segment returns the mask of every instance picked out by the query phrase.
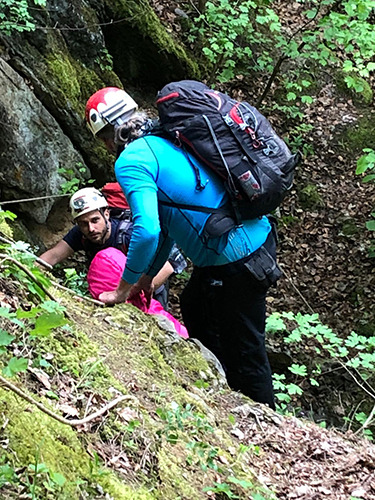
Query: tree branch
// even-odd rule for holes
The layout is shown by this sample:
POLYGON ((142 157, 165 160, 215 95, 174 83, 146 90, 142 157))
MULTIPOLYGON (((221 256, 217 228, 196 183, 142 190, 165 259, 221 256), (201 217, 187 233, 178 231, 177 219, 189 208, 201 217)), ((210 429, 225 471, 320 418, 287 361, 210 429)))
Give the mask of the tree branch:
POLYGON ((57 414, 50 410, 41 403, 37 401, 15 385, 0 375, 0 385, 5 387, 16 394, 23 399, 34 405, 43 412, 63 424, 73 426, 78 426, 83 425, 101 416, 108 411, 121 402, 127 400, 131 400, 138 403, 137 397, 130 395, 123 395, 115 399, 96 412, 82 419, 75 419, 69 420, 57 414))

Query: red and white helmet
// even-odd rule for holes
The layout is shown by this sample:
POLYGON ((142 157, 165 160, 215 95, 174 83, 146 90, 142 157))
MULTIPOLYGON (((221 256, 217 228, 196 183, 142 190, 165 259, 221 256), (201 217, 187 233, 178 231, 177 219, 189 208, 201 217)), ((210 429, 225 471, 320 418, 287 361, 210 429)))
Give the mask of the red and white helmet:
POLYGON ((74 193, 70 199, 70 206, 73 219, 92 211, 97 210, 108 207, 107 201, 104 195, 97 189, 90 187, 81 189, 74 193))
POLYGON ((137 103, 123 90, 116 87, 105 87, 107 88, 100 89, 89 98, 86 105, 85 116, 88 125, 94 136, 107 125, 120 125, 126 122, 138 107, 137 103))

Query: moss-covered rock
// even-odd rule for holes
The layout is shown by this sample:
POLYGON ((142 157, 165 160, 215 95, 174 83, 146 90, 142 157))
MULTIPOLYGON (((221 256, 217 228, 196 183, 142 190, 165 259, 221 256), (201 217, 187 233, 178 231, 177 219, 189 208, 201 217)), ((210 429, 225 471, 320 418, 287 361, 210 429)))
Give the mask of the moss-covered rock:
POLYGON ((372 103, 374 95, 370 83, 353 72, 353 74, 340 71, 338 71, 336 75, 336 87, 340 93, 351 98, 355 104, 362 105, 364 104, 367 105, 372 103), (353 88, 349 88, 345 79, 348 77, 356 78, 355 79, 357 83, 357 90, 353 88))
POLYGON ((314 184, 309 184, 304 187, 298 192, 299 201, 302 208, 306 210, 314 210, 322 207, 324 204, 323 200, 319 192, 318 187, 314 184))
MULTIPOLYGON (((119 394, 129 395, 129 399, 121 403, 108 414, 78 431, 52 419, 31 404, 4 390, 0 391, 0 412, 4 418, 12 420, 4 432, 9 442, 5 461, 16 471, 35 465, 36 458, 47 467, 49 472, 43 472, 38 490, 40 499, 79 499, 82 490, 92 499, 102 498, 98 492, 116 500, 150 500, 203 499, 207 497, 203 489, 213 487, 219 476, 224 483, 228 477, 250 478, 256 492, 259 485, 230 431, 229 410, 224 407, 219 413, 211 406, 210 399, 230 390, 219 384, 217 378, 194 343, 187 342, 176 335, 160 330, 156 319, 127 304, 110 309, 95 309, 89 304, 74 299, 57 289, 52 289, 53 295, 68 307, 73 322, 57 330, 49 336, 25 341, 29 343, 31 361, 50 359, 43 369, 51 382, 51 390, 47 393, 41 384, 34 385, 34 397, 56 413, 60 413, 60 403, 65 403, 83 413, 94 413, 91 402, 100 407, 119 394), (56 473, 61 474, 65 479, 64 486, 55 486, 52 497, 41 481, 56 473), (195 382, 205 380, 204 386, 195 382), (108 468, 101 460, 107 460, 108 468)), ((0 492, 14 491, 25 478, 16 472, 14 480, 2 488, 0 492)), ((25 375, 17 381, 27 395, 34 382, 25 375)), ((247 489, 239 483, 231 485, 231 492, 247 499, 247 489)), ((263 498, 274 498, 268 489, 263 498)))
POLYGON ((340 137, 339 140, 343 145, 346 151, 350 152, 350 154, 355 156, 361 153, 366 148, 373 148, 374 144, 375 130, 375 121, 370 109, 356 122, 347 127, 340 137))
POLYGON ((356 235, 363 230, 362 228, 358 226, 355 220, 350 218, 346 218, 348 219, 343 220, 341 226, 340 232, 343 236, 347 237, 351 237, 356 235))
POLYGON ((152 86, 159 88, 167 82, 184 78, 199 78, 200 74, 198 66, 182 45, 170 35, 158 18, 148 2, 144 1, 138 2, 125 0, 105 1, 108 12, 112 18, 121 22, 103 28, 104 33, 109 52, 113 56, 115 71, 126 85, 126 82, 135 83, 142 82, 144 86, 152 86))

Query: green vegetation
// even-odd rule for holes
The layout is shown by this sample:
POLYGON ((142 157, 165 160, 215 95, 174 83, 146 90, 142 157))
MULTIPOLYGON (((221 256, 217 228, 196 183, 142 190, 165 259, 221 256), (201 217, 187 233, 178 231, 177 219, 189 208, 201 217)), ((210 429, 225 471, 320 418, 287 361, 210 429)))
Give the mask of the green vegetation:
POLYGON ((73 194, 84 185, 85 187, 95 182, 95 179, 87 179, 88 173, 88 169, 81 164, 83 163, 78 163, 76 166, 77 170, 76 172, 72 169, 61 168, 57 172, 67 179, 60 185, 60 189, 62 194, 73 194), (76 174, 79 176, 77 178, 76 174))
POLYGON ((24 394, 58 415, 64 412, 64 404, 70 410, 82 415, 93 413, 117 395, 133 392, 129 401, 76 431, 72 427, 54 419, 4 386, 0 389, 0 410, 7 422, 1 431, 6 443, 0 455, 0 496, 10 497, 25 493, 30 499, 78 500, 84 494, 90 499, 102 494, 118 500, 165 500, 206 498, 206 491, 222 492, 226 498, 274 499, 275 494, 259 483, 248 465, 250 455, 260 453, 259 448, 238 444, 229 433, 237 424, 224 408, 220 414, 212 411, 207 403, 220 388, 216 376, 193 344, 170 338, 158 329, 157 322, 129 304, 111 309, 95 309, 68 296, 50 286, 49 280, 33 265, 31 253, 20 252, 19 243, 16 248, 3 244, 3 253, 12 257, 11 266, 0 266, 0 280, 17 281, 17 308, 1 307, 0 367, 4 381, 14 381, 24 394), (103 457, 109 460, 117 456, 126 467, 105 466, 103 457), (54 299, 47 297, 44 290, 47 286, 54 299))
MULTIPOLYGON (((28 31, 33 31, 35 27, 34 19, 30 13, 30 8, 28 0, 0 0, 0 32, 10 35, 14 30, 19 32, 28 31)), ((32 0, 32 5, 41 7, 46 7, 46 0, 32 0)))
POLYGON ((349 422, 372 441, 375 430, 375 415, 371 412, 375 399, 375 335, 365 336, 352 332, 345 338, 341 338, 330 328, 320 322, 318 314, 307 315, 289 313, 274 313, 268 318, 266 330, 271 334, 282 334, 282 341, 286 349, 295 349, 299 354, 298 358, 306 359, 305 363, 300 364, 294 363, 288 367, 289 375, 283 374, 275 374, 274 381, 276 396, 279 402, 279 410, 283 413, 296 410, 296 402, 304 392, 325 383, 324 373, 339 369, 343 371, 352 378, 353 383, 357 385, 359 402, 352 416, 352 406, 344 408, 346 413, 342 423, 349 422), (360 411, 361 406, 366 409, 360 411))
POLYGON ((282 22, 272 6, 272 2, 258 2, 251 0, 242 0, 234 3, 227 0, 206 1, 203 12, 195 18, 188 37, 188 42, 196 44, 197 50, 202 50, 210 72, 207 76, 211 82, 217 80, 223 82, 228 81, 239 75, 246 76, 256 72, 270 74, 270 84, 279 76, 282 64, 286 62, 293 62, 293 66, 288 68, 287 74, 281 74, 281 79, 287 92, 287 101, 294 101, 298 98, 301 103, 310 104, 313 98, 303 92, 313 84, 309 78, 301 79, 298 76, 303 74, 299 68, 304 65, 336 66, 342 63, 339 55, 343 50, 346 57, 341 66, 346 75, 344 79, 348 87, 360 92, 364 91, 363 79, 368 78, 375 69, 375 64, 372 60, 375 54, 375 29, 370 17, 374 8, 372 0, 347 0, 338 4, 333 0, 301 2, 299 26, 291 32, 283 27, 282 22))
POLYGON ((314 210, 322 207, 324 204, 323 200, 316 185, 314 184, 308 184, 300 190, 299 195, 299 200, 302 208, 306 210, 314 210))
MULTIPOLYGON (((362 180, 365 183, 375 183, 375 150, 371 148, 366 148, 362 150, 365 154, 358 159, 356 173, 359 175, 366 174, 362 180)), ((372 219, 366 222, 367 229, 371 231, 375 231, 375 206, 374 210, 371 214, 372 219)), ((375 258, 375 244, 370 249, 370 256, 375 258)))

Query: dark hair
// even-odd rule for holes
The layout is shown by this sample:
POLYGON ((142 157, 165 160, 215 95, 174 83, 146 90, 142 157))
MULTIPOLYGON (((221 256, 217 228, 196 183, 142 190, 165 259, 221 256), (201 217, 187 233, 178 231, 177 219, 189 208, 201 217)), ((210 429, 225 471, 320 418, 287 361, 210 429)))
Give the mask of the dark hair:
POLYGON ((124 145, 125 146, 135 139, 142 136, 144 133, 143 126, 147 120, 147 115, 144 113, 134 113, 129 120, 128 120, 123 124, 115 127, 115 136, 114 134, 115 144, 119 146, 124 145))
POLYGON ((102 139, 113 139, 115 135, 115 131, 113 126, 111 124, 107 124, 106 126, 99 131, 96 135, 97 138, 102 139))

